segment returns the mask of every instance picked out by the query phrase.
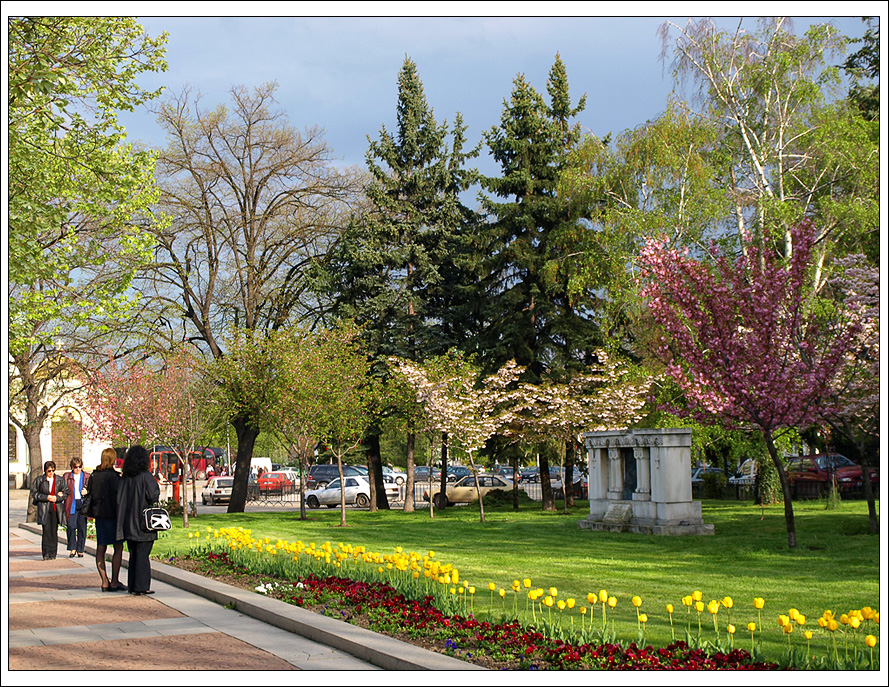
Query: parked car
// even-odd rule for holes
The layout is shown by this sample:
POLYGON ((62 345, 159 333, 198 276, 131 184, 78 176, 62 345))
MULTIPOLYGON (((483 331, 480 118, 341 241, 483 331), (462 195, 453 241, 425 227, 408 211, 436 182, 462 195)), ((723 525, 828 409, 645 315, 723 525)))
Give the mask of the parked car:
POLYGON ((728 481, 730 485, 747 486, 754 485, 757 471, 757 464, 755 459, 750 458, 743 461, 740 465, 736 474, 729 477, 728 481))
POLYGON ((422 465, 415 465, 414 472, 415 482, 422 481, 428 481, 430 476, 430 470, 432 475, 432 480, 440 480, 441 472, 439 468, 422 465))
POLYGON ((202 504, 212 506, 222 502, 230 502, 233 483, 233 477, 212 477, 206 483, 201 492, 202 504))
POLYGON ((406 473, 400 470, 393 469, 387 466, 383 466, 384 477, 387 476, 391 477, 395 484, 400 485, 405 483, 406 479, 406 473))
POLYGON ((292 492, 295 487, 298 483, 298 479, 294 480, 294 474, 290 472, 278 471, 273 471, 269 472, 265 472, 257 478, 256 483, 260 491, 269 491, 292 492))
MULTIPOLYGON (((306 492, 306 506, 312 509, 316 509, 323 505, 333 508, 341 504, 341 490, 340 481, 338 477, 324 487, 306 492)), ((345 484, 345 501, 347 505, 353 504, 359 507, 367 507, 370 503, 370 485, 364 477, 359 475, 352 475, 344 478, 345 484)), ((398 497, 399 493, 398 487, 392 483, 385 486, 386 496, 391 499, 398 497)))
MULTIPOLYGON (((332 480, 340 478, 337 464, 316 464, 309 468, 306 479, 306 490, 311 490, 320 489, 327 486, 332 480)), ((347 465, 343 465, 343 476, 363 476, 362 472, 355 466, 347 465)))
MULTIPOLYGON (((446 494, 443 500, 440 492, 436 491, 433 496, 433 503, 438 509, 457 503, 469 503, 477 500, 479 490, 483 496, 489 492, 496 490, 511 491, 514 483, 501 477, 492 474, 478 475, 478 490, 476 486, 476 477, 472 475, 467 475, 455 483, 446 485, 446 494)), ((424 500, 429 501, 429 494, 427 490, 424 494, 424 500)))
POLYGON ((703 484, 705 475, 710 474, 722 475, 723 477, 727 476, 724 470, 720 468, 708 466, 693 469, 691 479, 692 485, 697 486, 703 484))
MULTIPOLYGON (((862 467, 841 454, 816 454, 788 458, 785 464, 785 471, 788 482, 792 485, 803 483, 819 483, 826 486, 834 479, 840 491, 853 491, 861 489, 863 485, 862 476, 862 467)), ((872 483, 878 484, 880 478, 876 468, 868 468, 872 483)))
POLYGON ((457 465, 447 465, 447 482, 456 482, 472 474, 471 470, 465 466, 457 465))
MULTIPOLYGON (((368 479, 369 471, 366 465, 355 465, 353 466, 349 466, 355 469, 366 479, 368 479)), ((383 467, 383 479, 384 483, 395 483, 395 479, 392 475, 387 473, 385 467, 383 467)))
POLYGON ((521 482, 521 470, 517 473, 509 466, 499 466, 494 470, 494 474, 505 479, 515 482, 521 482))

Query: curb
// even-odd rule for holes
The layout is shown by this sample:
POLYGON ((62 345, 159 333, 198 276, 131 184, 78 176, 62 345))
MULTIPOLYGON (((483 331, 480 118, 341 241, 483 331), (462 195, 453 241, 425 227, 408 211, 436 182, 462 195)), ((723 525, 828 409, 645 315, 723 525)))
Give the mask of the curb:
MULTIPOLYGON (((386 670, 419 670, 444 671, 487 670, 482 667, 412 645, 384 635, 249 591, 230 586, 203 576, 152 560, 152 578, 234 609, 238 612, 260 621, 350 654, 360 659, 386 670)), ((35 534, 41 534, 42 530, 36 523, 20 523, 18 527, 35 534)), ((95 543, 87 540, 85 550, 95 557, 95 543)), ((128 567, 128 553, 124 552, 122 567, 128 567)))

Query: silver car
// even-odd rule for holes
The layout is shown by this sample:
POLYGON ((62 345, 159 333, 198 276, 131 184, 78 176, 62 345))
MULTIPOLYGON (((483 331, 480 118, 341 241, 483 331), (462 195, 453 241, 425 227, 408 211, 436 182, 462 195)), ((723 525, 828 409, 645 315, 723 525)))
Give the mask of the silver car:
MULTIPOLYGON (((306 504, 309 508, 316 509, 323 505, 333 509, 341 504, 341 497, 340 478, 335 478, 326 487, 306 492, 306 504)), ((370 505, 370 486, 365 478, 358 476, 345 476, 345 501, 347 505, 353 504, 363 508, 370 505)), ((385 490, 387 497, 391 500, 399 496, 400 490, 395 484, 386 483, 385 490)))
POLYGON ((222 502, 230 502, 232 491, 233 481, 234 477, 213 477, 208 480, 201 493, 202 504, 212 506, 222 502))

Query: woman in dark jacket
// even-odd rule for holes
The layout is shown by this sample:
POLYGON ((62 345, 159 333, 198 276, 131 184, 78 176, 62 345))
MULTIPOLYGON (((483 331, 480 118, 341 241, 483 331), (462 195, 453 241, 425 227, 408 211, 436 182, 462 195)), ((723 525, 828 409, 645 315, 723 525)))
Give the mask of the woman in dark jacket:
POLYGON ((119 583, 119 575, 122 561, 123 543, 117 537, 117 497, 120 479, 120 475, 114 468, 117 456, 116 449, 107 448, 102 451, 100 465, 93 473, 90 480, 90 501, 86 516, 94 518, 96 533, 96 564, 101 580, 102 592, 122 591, 124 587, 119 583), (108 545, 113 545, 112 566, 112 576, 110 582, 106 570, 106 553, 108 545))
POLYGON ((37 522, 42 525, 43 530, 41 547, 44 560, 56 559, 58 546, 58 527, 65 522, 64 504, 67 494, 66 482, 62 477, 55 475, 56 466, 53 461, 47 461, 44 465, 44 474, 34 479, 30 490, 30 499, 37 507, 37 522))
POLYGON ((149 556, 154 542, 157 538, 157 532, 144 529, 142 518, 143 510, 151 506, 159 500, 160 491, 158 483, 149 470, 149 453, 144 447, 137 445, 129 448, 124 459, 117 499, 117 539, 126 541, 129 553, 128 574, 128 593, 137 595, 150 594, 151 572, 149 556))
POLYGON ((64 476, 66 483, 67 493, 65 508, 69 557, 83 557, 85 547, 87 524, 86 514, 83 505, 83 500, 86 496, 90 487, 90 474, 83 470, 83 461, 78 457, 72 457, 69 462, 70 470, 64 476))

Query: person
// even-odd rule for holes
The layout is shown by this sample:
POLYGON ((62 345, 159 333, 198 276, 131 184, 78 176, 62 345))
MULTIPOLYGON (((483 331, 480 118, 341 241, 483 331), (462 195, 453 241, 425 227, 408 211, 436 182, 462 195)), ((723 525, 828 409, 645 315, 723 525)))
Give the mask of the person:
POLYGON ((83 557, 85 547, 87 523, 83 505, 83 499, 88 494, 90 474, 83 470, 82 460, 78 457, 72 457, 69 463, 71 470, 64 475, 67 488, 67 494, 65 504, 65 512, 67 527, 67 546, 70 557, 83 557))
POLYGON ((37 507, 37 522, 42 525, 42 533, 41 548, 44 561, 56 559, 58 546, 58 527, 64 520, 64 504, 67 493, 65 480, 55 475, 56 465, 51 459, 44 464, 44 474, 39 476, 33 481, 30 491, 30 499, 37 507))
POLYGON ((115 468, 117 453, 114 448, 106 448, 102 451, 100 465, 93 473, 90 479, 90 500, 86 515, 94 520, 96 533, 96 565, 101 581, 102 592, 116 592, 124 589, 119 580, 123 551, 123 542, 117 538, 117 495, 121 476, 115 468), (108 545, 113 545, 111 564, 112 575, 109 581, 106 569, 106 554, 108 545))
POLYGON ((142 445, 133 445, 127 451, 124 460, 117 498, 117 540, 125 540, 129 554, 127 590, 131 594, 138 595, 151 594, 151 570, 149 557, 158 533, 144 529, 143 522, 143 510, 151 506, 159 500, 160 489, 157 481, 149 470, 150 459, 148 451, 142 445))

